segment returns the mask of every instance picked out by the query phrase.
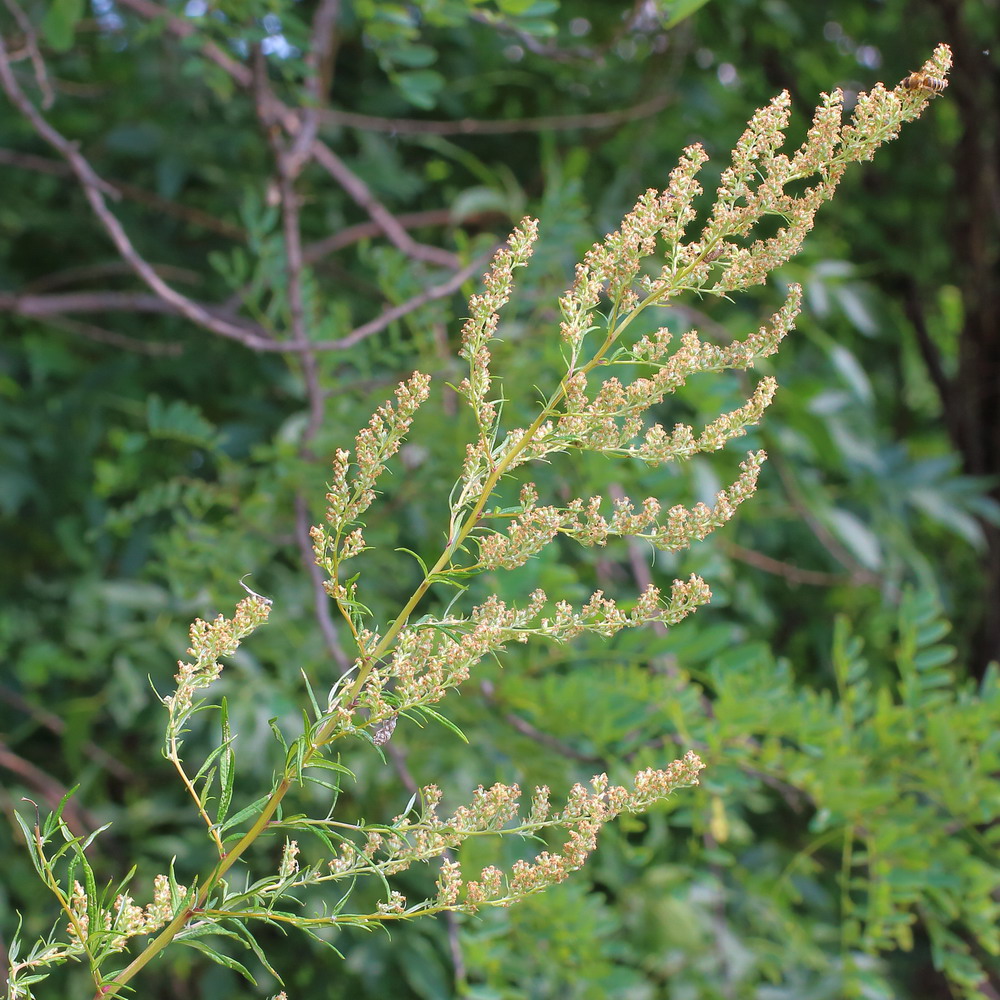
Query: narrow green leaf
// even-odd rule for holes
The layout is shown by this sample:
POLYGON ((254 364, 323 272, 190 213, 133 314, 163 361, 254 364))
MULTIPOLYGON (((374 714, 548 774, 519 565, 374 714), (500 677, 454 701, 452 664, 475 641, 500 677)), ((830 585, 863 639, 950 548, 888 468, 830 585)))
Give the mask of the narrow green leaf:
POLYGON ((319 719, 323 714, 316 699, 309 679, 304 669, 300 669, 300 673, 303 679, 310 702, 315 714, 315 718, 319 719))
POLYGON ((219 772, 221 789, 216 819, 217 824, 223 824, 232 800, 235 776, 235 759, 232 747, 233 737, 229 722, 227 700, 224 696, 220 705, 223 746, 219 772))
POLYGON ((288 752, 288 745, 282 733, 277 724, 277 717, 273 717, 268 720, 268 724, 277 741, 287 756, 288 752))
POLYGON ((424 561, 416 552, 404 547, 398 547, 393 550, 395 551, 411 555, 419 564, 425 578, 428 576, 428 570, 424 561))
POLYGON ((217 951, 200 940, 178 936, 177 940, 187 946, 199 951, 215 963, 237 972, 253 985, 257 985, 255 979, 245 967, 238 961, 217 951))
POLYGON ((237 921, 233 923, 233 927, 236 932, 253 952, 263 966, 277 981, 281 985, 285 985, 281 977, 268 960, 265 954, 249 929, 246 925, 237 921))
POLYGON ((45 881, 44 856, 36 842, 34 828, 29 826, 20 813, 15 810, 13 814, 16 822, 22 831, 29 849, 29 855, 38 875, 45 881))
MULTIPOLYGON (((467 744, 470 742, 462 730, 449 719, 427 706, 419 706, 419 712, 433 719, 443 726, 457 735, 461 740, 467 744)), ((410 713, 404 713, 408 718, 410 713)))
POLYGON ((226 820, 227 821, 217 828, 223 832, 241 823, 246 819, 259 813, 264 805, 270 797, 269 794, 260 797, 248 805, 226 820))

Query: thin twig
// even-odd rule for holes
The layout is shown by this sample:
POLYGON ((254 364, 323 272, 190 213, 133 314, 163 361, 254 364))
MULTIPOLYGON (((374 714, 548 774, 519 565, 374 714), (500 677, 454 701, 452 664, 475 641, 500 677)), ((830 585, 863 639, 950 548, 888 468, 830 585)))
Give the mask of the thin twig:
MULTIPOLYGON (((231 239, 246 242, 247 233, 242 227, 215 217, 200 209, 173 201, 158 194, 120 180, 102 179, 110 196, 117 198, 121 197, 150 207, 231 239)), ((0 148, 0 164, 55 176, 73 176, 73 170, 63 161, 8 149, 0 148)))
MULTIPOLYGON (((464 984, 466 978, 466 971, 459 933, 460 927, 456 913, 447 910, 444 914, 456 985, 464 984)), ((385 745, 384 750, 391 761, 404 787, 409 794, 415 796, 419 794, 420 788, 408 765, 407 754, 403 747, 391 741, 385 745)), ((453 863, 456 859, 455 851, 446 848, 440 857, 453 863)))
MULTIPOLYGON (((643 592, 654 585, 653 576, 649 563, 650 559, 651 547, 633 536, 626 536, 625 543, 630 568, 638 590, 643 592)), ((658 672, 674 677, 678 670, 676 658, 673 654, 655 656, 651 661, 651 667, 658 672)), ((615 501, 625 499, 625 494, 620 484, 612 481, 607 488, 610 495, 615 501)), ((669 630, 664 622, 654 621, 650 626, 654 632, 663 637, 669 630)))
POLYGON ((623 123, 653 116, 669 105, 674 98, 669 93, 660 93, 628 108, 612 111, 493 120, 473 119, 443 120, 429 120, 402 118, 385 118, 336 109, 324 109, 319 112, 320 119, 327 123, 361 130, 400 135, 504 135, 543 131, 561 131, 577 129, 596 130, 613 127, 623 123))
MULTIPOLYGON (((313 264, 333 253, 362 240, 376 237, 381 233, 381 229, 373 220, 349 226, 304 247, 303 258, 307 264, 313 264)), ((406 229, 447 225, 454 221, 452 213, 449 209, 432 209, 408 213, 401 213, 394 218, 406 229)))
MULTIPOLYGON (((176 305, 150 293, 112 291, 90 292, 79 291, 38 295, 0 293, 0 311, 13 312, 24 316, 41 317, 70 312, 144 312, 176 315, 180 312, 176 305)), ((230 318, 223 308, 199 303, 201 308, 213 315, 225 318, 232 326, 244 320, 230 318)), ((255 327, 249 325, 244 327, 248 341, 247 346, 260 348, 254 341, 255 327)), ((268 342, 270 346, 281 348, 280 344, 268 342)))
POLYGON ((781 457, 780 449, 773 449, 772 461, 781 481, 791 505, 801 519, 805 521, 819 542, 837 562, 841 563, 850 573, 853 583, 880 586, 883 582, 880 576, 864 567, 837 539, 815 515, 806 502, 792 472, 781 457))
MULTIPOLYGON (((31 295, 95 279, 132 274, 131 269, 121 260, 112 260, 107 262, 69 267, 35 278, 24 285, 22 295, 31 295)), ((183 268, 165 264, 150 265, 164 278, 196 284, 202 283, 202 275, 198 272, 183 268)))
POLYGON ((775 559, 758 552, 744 548, 732 542, 721 540, 719 543, 726 555, 761 570, 784 578, 790 583, 824 587, 839 586, 856 581, 856 574, 849 575, 806 569, 775 559))
POLYGON ((42 95, 42 107, 46 109, 50 108, 56 99, 39 49, 36 31, 30 19, 15 0, 4 0, 6 6, 17 22, 24 35, 25 44, 32 66, 37 86, 42 95))
MULTIPOLYGON (((408 257, 438 266, 452 268, 458 263, 456 255, 440 248, 419 243, 410 236, 396 218, 377 200, 363 180, 347 167, 345 163, 324 142, 316 141, 312 147, 313 157, 360 207, 374 220, 391 243, 408 257)), ((290 111, 283 121, 286 129, 295 132, 294 114, 290 111)))
POLYGON ((503 720, 518 732, 534 742, 547 748, 568 759, 604 766, 607 770, 607 763, 602 756, 585 753, 555 737, 539 729, 520 716, 502 706, 496 694, 495 687, 491 681, 485 680, 480 683, 480 690, 486 702, 499 711, 503 720))
POLYGON ((317 108, 322 107, 327 101, 334 74, 337 44, 336 28, 340 12, 340 0, 321 0, 314 14, 312 24, 312 42, 306 58, 307 65, 312 72, 307 84, 307 90, 317 108))
POLYGON ((281 211, 287 300, 292 341, 300 348, 299 358, 303 374, 310 418, 304 432, 300 452, 308 457, 309 445, 323 424, 324 402, 316 356, 308 335, 302 282, 303 262, 298 192, 294 183, 304 160, 296 145, 290 149, 281 142, 279 125, 272 115, 276 103, 270 90, 266 61, 258 45, 253 58, 255 107, 262 129, 273 152, 277 173, 277 187, 281 211))
POLYGON ((491 251, 489 255, 482 256, 457 272, 440 285, 434 286, 398 305, 386 310, 369 322, 361 325, 339 340, 317 342, 316 349, 330 350, 348 348, 382 330, 395 321, 407 315, 428 302, 445 297, 457 291, 463 283, 479 272, 489 258, 496 251, 491 251))
MULTIPOLYGON (((130 9, 150 20, 157 21, 178 37, 185 39, 196 35, 199 30, 196 22, 178 17, 167 8, 148 0, 116 0, 119 6, 130 9)), ((244 88, 249 89, 253 86, 252 70, 228 55, 213 42, 201 39, 199 47, 202 54, 222 69, 244 88)))
POLYGON ((48 324, 54 327, 96 342, 153 357, 176 357, 182 355, 184 348, 180 343, 168 342, 148 342, 109 330, 90 323, 83 322, 64 316, 52 315, 47 317, 48 324))
MULTIPOLYGON (((485 265, 490 255, 483 255, 438 285, 432 286, 405 302, 391 308, 337 340, 317 341, 304 345, 287 342, 256 339, 252 327, 247 327, 247 338, 243 341, 250 349, 265 353, 296 353, 302 351, 324 351, 341 350, 379 332, 392 323, 428 303, 452 295, 485 265)), ((26 316, 49 316, 66 312, 131 311, 175 314, 179 312, 175 305, 149 294, 122 292, 76 292, 70 293, 35 296, 0 295, 0 312, 12 312, 26 316)), ((229 310, 204 305, 200 307, 220 314, 229 310)))
MULTIPOLYGON (((27 701, 19 693, 5 685, 0 685, 0 699, 32 718, 54 734, 61 735, 65 732, 66 722, 57 715, 27 701)), ((122 781, 132 781, 135 777, 134 772, 125 764, 105 751, 102 747, 88 740, 83 746, 89 758, 99 763, 110 773, 122 781)))
POLYGON ((661 15, 656 4, 652 4, 647 0, 633 0, 632 9, 605 41, 597 45, 580 45, 566 48, 551 40, 544 41, 511 23, 502 15, 491 12, 479 12, 471 14, 472 20, 507 33, 515 37, 526 50, 549 60, 562 63, 581 62, 595 63, 602 62, 627 34, 647 34, 650 28, 656 28, 659 34, 665 33, 660 23, 661 15))
MULTIPOLYGON (((70 789, 60 783, 30 761, 12 751, 5 742, 0 741, 0 768, 4 768, 17 776, 46 800, 49 807, 54 810, 69 793, 70 789)), ((63 809, 63 819, 75 835, 82 836, 95 829, 100 825, 92 815, 83 807, 68 799, 63 809)))

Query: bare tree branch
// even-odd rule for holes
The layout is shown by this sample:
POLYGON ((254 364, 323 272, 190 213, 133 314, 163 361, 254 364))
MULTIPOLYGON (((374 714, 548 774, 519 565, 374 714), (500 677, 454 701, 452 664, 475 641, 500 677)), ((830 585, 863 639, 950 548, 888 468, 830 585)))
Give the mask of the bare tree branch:
POLYGON ((662 92, 629 108, 614 111, 533 117, 507 120, 460 119, 456 120, 432 120, 385 118, 332 109, 324 109, 319 112, 320 121, 361 130, 403 135, 501 135, 527 132, 609 128, 629 121, 637 120, 657 114, 672 102, 672 95, 662 92))
POLYGON ((88 323, 57 315, 47 317, 47 322, 52 326, 97 342, 154 357, 179 356, 184 352, 181 344, 165 342, 147 342, 88 323))
POLYGON ((565 63, 580 62, 601 62, 619 43, 624 36, 655 33, 664 34, 658 5, 647 0, 633 0, 632 10, 621 21, 620 26, 600 45, 579 45, 566 48, 551 40, 542 40, 510 23, 503 14, 487 11, 473 13, 472 18, 480 23, 511 35, 528 51, 552 61, 565 63))
POLYGON ((24 35, 26 49, 31 62, 37 86, 42 95, 42 107, 47 110, 54 102, 55 98, 38 45, 37 36, 32 23, 23 10, 15 0, 4 0, 6 6, 16 21, 24 35))
MULTIPOLYGON (((116 259, 107 262, 70 267, 33 279, 25 285, 21 295, 32 295, 94 279, 124 275, 131 275, 131 269, 122 261, 116 259)), ((154 269, 163 277, 195 284, 201 283, 202 275, 198 272, 188 269, 166 264, 153 264, 154 269)))
MULTIPOLYGON (((185 220, 231 239, 246 241, 246 232, 242 227, 215 217, 197 208, 172 201, 158 194, 118 180, 102 179, 108 194, 116 199, 121 197, 147 205, 165 213, 185 220)), ((0 164, 7 165, 56 176, 72 176, 73 172, 69 165, 61 161, 12 150, 0 148, 0 164)))
MULTIPOLYGON (((174 305, 153 295, 127 292, 75 292, 58 294, 22 296, 0 293, 0 312, 10 312, 29 317, 50 317, 69 312, 135 311, 168 314, 180 314, 174 305)), ((381 331, 389 325, 432 301, 446 297, 458 291, 462 284, 480 271, 493 254, 492 250, 452 275, 447 280, 420 293, 405 302, 384 311, 372 320, 356 328, 340 339, 297 344, 292 342, 264 341, 245 342, 248 347, 262 353, 292 353, 343 350, 381 331)), ((219 314, 229 310, 208 306, 201 307, 219 314)), ((253 328, 247 328, 248 339, 253 340, 253 328)))
MULTIPOLYGON (((73 292, 46 294, 20 294, 0 293, 0 311, 13 312, 26 317, 45 317, 63 313, 84 312, 136 312, 178 315, 179 311, 175 305, 149 293, 109 291, 89 292, 77 291, 73 292)), ((201 305, 205 309, 221 316, 222 310, 212 306, 201 305)), ((245 330, 250 337, 254 335, 253 328, 249 327, 245 330)))
MULTIPOLYGON (((351 171, 341 159, 324 143, 318 141, 313 144, 313 157, 361 208, 367 212, 394 246, 409 257, 446 268, 453 268, 458 260, 455 254, 439 248, 419 243, 410 236, 396 218, 377 200, 363 180, 351 171)), ((295 131, 295 116, 290 110, 284 121, 287 130, 295 131)))
MULTIPOLYGON (((57 715, 27 701, 16 691, 4 685, 0 685, 0 697, 5 702, 24 714, 28 715, 54 734, 62 735, 68 726, 65 721, 57 715)), ((109 754, 101 747, 90 740, 83 744, 88 757, 97 762, 118 779, 124 781, 132 781, 135 777, 134 772, 119 759, 109 754)))
POLYGON ((301 349, 299 356, 304 378, 309 412, 309 421, 304 433, 302 449, 304 453, 322 425, 324 413, 324 396, 320 385, 317 359, 307 331, 302 279, 303 263, 298 193, 294 182, 305 160, 297 140, 289 149, 281 142, 279 125, 272 113, 277 103, 271 94, 265 58, 258 45, 254 54, 254 93, 257 115, 274 156, 278 177, 277 188, 281 207, 287 295, 292 341, 301 349))
POLYGON ((832 557, 849 571, 851 581, 855 584, 882 586, 885 582, 880 576, 864 567, 818 518, 806 502, 795 478, 787 464, 782 458, 780 449, 768 449, 771 459, 791 504, 796 513, 809 527, 818 541, 832 557))
POLYGON ((525 719, 501 705, 492 682, 484 679, 480 684, 480 690, 485 700, 495 709, 499 710, 504 721, 522 735, 568 759, 587 763, 603 765, 607 771, 611 769, 603 756, 585 753, 544 731, 539 729, 525 719))
POLYGON ((333 77, 337 45, 336 27, 340 11, 340 0, 321 0, 316 9, 312 24, 312 43, 306 61, 312 73, 307 85, 309 93, 318 109, 327 102, 333 77))
MULTIPOLYGON (((375 222, 371 221, 349 226, 306 246, 302 252, 306 264, 312 264, 337 251, 362 240, 378 236, 383 231, 375 222)), ((414 228, 447 225, 453 218, 450 210, 445 208, 398 214, 395 219, 403 228, 414 228)))
MULTIPOLYGON (((174 35, 181 38, 190 38, 198 33, 198 26, 191 21, 176 17, 169 9, 149 0, 117 0, 118 5, 132 10, 148 19, 160 22, 174 35)), ((201 39, 200 51, 244 88, 250 89, 253 85, 253 75, 251 69, 228 55, 213 42, 201 39)))
MULTIPOLYGON (((67 795, 70 790, 30 761, 12 751, 5 742, 0 741, 0 766, 16 775, 26 784, 43 797, 50 808, 54 810, 67 795)), ((63 809, 63 818, 75 835, 82 836, 100 825, 86 809, 69 799, 63 809)))
POLYGON ((440 285, 434 286, 415 296, 405 302, 384 311, 372 320, 358 327, 339 340, 318 342, 313 345, 314 349, 329 350, 347 348, 384 329, 393 322, 414 311, 426 303, 448 296, 456 292, 462 284, 483 268, 495 251, 494 249, 457 272, 440 285))
MULTIPOLYGON (((801 568, 754 551, 746 549, 734 543, 723 540, 719 543, 726 554, 732 558, 766 572, 783 577, 791 584, 804 584, 814 586, 841 586, 847 583, 857 583, 856 573, 851 575, 831 573, 801 568)), ((865 580, 869 583, 878 581, 865 580)))

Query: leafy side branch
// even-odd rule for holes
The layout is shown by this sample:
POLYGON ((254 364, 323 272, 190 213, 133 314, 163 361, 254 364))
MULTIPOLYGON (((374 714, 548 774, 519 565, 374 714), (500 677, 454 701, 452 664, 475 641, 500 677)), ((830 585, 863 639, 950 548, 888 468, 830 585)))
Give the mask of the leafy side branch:
POLYGON ((354 642, 353 667, 320 699, 312 691, 303 732, 291 740, 276 730, 283 756, 271 787, 242 807, 233 802, 239 744, 220 705, 222 739, 193 775, 182 758, 184 732, 226 658, 268 617, 270 603, 252 593, 230 619, 194 622, 188 662, 180 663, 176 691, 162 699, 169 715, 164 750, 194 803, 216 855, 215 863, 185 888, 171 873, 159 877, 149 906, 134 904, 126 878, 117 889, 99 889, 85 852, 89 841, 73 838, 57 813, 24 829, 37 871, 64 913, 55 933, 22 957, 18 945, 11 949, 10 997, 29 998, 49 967, 71 959, 89 964, 97 998, 119 995, 152 959, 175 941, 196 947, 225 965, 250 973, 208 940, 213 935, 241 941, 269 968, 250 928, 260 921, 318 934, 321 928, 377 925, 418 915, 507 905, 563 880, 593 852, 601 827, 622 813, 646 810, 679 788, 697 783, 703 762, 690 750, 680 760, 636 773, 630 787, 611 785, 605 774, 572 789, 563 809, 551 808, 549 788, 536 788, 523 816, 518 786, 495 784, 444 820, 437 815, 441 790, 426 786, 403 814, 384 824, 349 821, 337 809, 341 784, 349 773, 336 754, 352 736, 378 747, 389 741, 400 716, 449 723, 434 707, 488 656, 501 656, 509 643, 566 643, 585 633, 603 637, 651 624, 674 625, 710 599, 709 587, 699 577, 674 581, 667 595, 651 584, 626 607, 598 591, 579 607, 536 590, 514 603, 493 596, 462 611, 461 596, 473 574, 520 567, 561 535, 590 547, 618 537, 644 539, 656 549, 678 552, 722 526, 754 492, 765 453, 752 451, 712 504, 666 506, 660 498, 580 497, 561 503, 542 502, 537 484, 522 479, 517 504, 503 508, 500 488, 518 471, 562 453, 594 453, 656 466, 718 450, 758 422, 775 394, 775 380, 763 377, 743 404, 700 427, 657 423, 651 413, 696 374, 748 369, 776 351, 796 320, 802 291, 792 284, 779 310, 750 337, 722 346, 705 343, 693 330, 676 340, 666 326, 639 335, 638 317, 687 293, 724 297, 759 284, 798 252, 820 206, 831 198, 848 164, 868 159, 942 88, 950 66, 950 50, 941 45, 920 72, 890 91, 880 84, 859 98, 850 123, 842 124, 842 94, 824 95, 803 144, 791 154, 781 152, 791 111, 787 93, 754 114, 696 234, 705 150, 689 146, 663 191, 647 191, 616 230, 584 256, 571 287, 559 301, 564 366, 527 427, 507 427, 491 351, 517 270, 529 264, 538 224, 527 218, 496 255, 481 292, 471 298, 460 351, 468 372, 454 389, 470 411, 474 429, 449 498, 444 545, 393 619, 375 623, 364 601, 364 518, 377 498, 377 485, 430 392, 430 378, 417 371, 372 417, 350 452, 341 448, 334 457, 325 521, 310 532, 316 561, 327 576, 325 586, 354 642), (562 846, 503 870, 490 866, 469 876, 449 852, 475 836, 538 836, 562 830, 562 846), (434 892, 409 903, 388 880, 416 863, 442 859, 434 892), (306 782, 324 788, 330 810, 323 816, 285 815, 282 804, 292 788, 306 782), (286 841, 276 870, 255 875, 246 854, 262 835, 281 831, 286 841), (414 614, 435 583, 456 588, 460 596, 445 613, 414 614), (375 911, 351 909, 352 888, 367 878, 382 886, 385 898, 375 911), (324 860, 303 866, 296 835, 318 838, 324 860), (311 888, 317 895, 319 915, 304 916, 296 894, 311 888), (772 216, 780 221, 774 235, 759 236, 759 226, 772 216), (135 945, 135 957, 119 967, 120 955, 135 945), (925 76, 942 86, 919 86, 925 76))

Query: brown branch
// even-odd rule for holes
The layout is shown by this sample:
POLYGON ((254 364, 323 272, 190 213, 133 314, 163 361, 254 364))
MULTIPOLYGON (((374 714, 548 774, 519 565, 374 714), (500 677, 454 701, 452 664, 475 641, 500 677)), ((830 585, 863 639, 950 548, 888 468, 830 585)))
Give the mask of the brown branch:
POLYGON ((68 176, 72 173, 69 167, 61 161, 0 147, 0 164, 11 166, 36 172, 56 176, 68 176))
MULTIPOLYGON (((5 685, 0 685, 0 698, 9 705, 29 716, 56 735, 62 735, 66 729, 66 722, 57 715, 27 701, 19 693, 5 685)), ((83 745, 88 757, 99 763, 108 771, 121 781, 132 781, 135 777, 134 772, 122 762, 105 751, 97 744, 87 740, 83 745)))
MULTIPOLYGON (((631 572, 639 591, 646 591, 654 582, 649 563, 650 547, 633 536, 625 536, 625 543, 631 572)), ((651 662, 652 668, 671 677, 677 674, 676 656, 669 654, 655 657, 651 662)), ((624 490, 616 481, 608 486, 610 496, 615 500, 621 500, 625 498, 624 490)), ((658 635, 666 635, 668 631, 667 626, 662 622, 653 622, 650 627, 658 635)))
MULTIPOLYGON (((371 221, 348 226, 303 248, 303 257, 306 263, 313 264, 335 252, 360 241, 378 236, 383 231, 375 222, 371 221)), ((401 213, 395 217, 397 222, 405 228, 446 225, 452 221, 453 217, 450 209, 431 209, 409 213, 401 213)))
MULTIPOLYGON (((131 311, 176 314, 180 312, 171 304, 150 294, 123 292, 75 292, 49 295, 21 296, 0 293, 0 312, 13 312, 23 316, 38 317, 51 316, 66 312, 131 311)), ((248 328, 246 346, 261 353, 290 353, 340 350, 354 345, 428 303, 455 293, 463 283, 479 272, 492 253, 481 256, 440 284, 429 288, 403 303, 388 309, 372 320, 356 328, 338 340, 301 343, 254 340, 253 328, 248 328)), ((209 306, 201 306, 207 310, 214 310, 209 306)))
POLYGON ((429 120, 385 118, 332 109, 324 109, 319 112, 320 119, 328 123, 362 130, 403 135, 500 135, 542 131, 556 131, 578 129, 604 129, 655 115, 671 103, 671 94, 661 93, 625 109, 602 112, 532 117, 510 120, 461 119, 457 120, 429 120))
POLYGON ((302 280, 303 262, 298 193, 294 184, 304 162, 303 151, 297 141, 287 149, 280 139, 280 128, 273 114, 276 103, 271 92, 267 72, 267 65, 261 50, 257 45, 253 61, 255 106, 260 123, 273 153, 278 174, 277 187, 281 210, 287 299, 292 340, 300 349, 299 358, 303 373, 310 418, 304 433, 300 453, 308 457, 309 444, 322 426, 324 411, 324 398, 320 382, 316 356, 307 332, 302 280))
MULTIPOLYGON (((102 179, 108 193, 115 198, 120 197, 146 205, 234 240, 246 241, 246 232, 242 227, 215 217, 200 209, 175 202, 160 195, 122 181, 111 179, 102 179)), ((64 162, 8 149, 0 148, 0 164, 55 176, 73 176, 73 170, 64 162)))
POLYGON ((908 275, 906 279, 904 295, 904 310, 910 321, 916 335, 917 344, 927 372, 937 392, 951 440, 958 443, 961 438, 960 420, 956 417, 954 386, 944 370, 941 354, 931 336, 927 325, 925 313, 916 282, 908 275))
MULTIPOLYGON (((25 295, 0 293, 0 311, 12 312, 29 317, 42 317, 71 312, 137 312, 176 315, 180 312, 174 304, 152 294, 141 292, 121 292, 115 291, 85 292, 81 291, 43 295, 25 295)), ((214 306, 200 305, 203 309, 224 319, 224 310, 214 306)), ((254 327, 246 326, 246 335, 252 340, 255 335, 254 327)), ((270 344, 280 349, 282 344, 270 344)))
POLYGON ((850 575, 832 573, 801 568, 742 547, 734 543, 722 540, 720 544, 724 552, 730 557, 764 571, 784 578, 790 583, 817 586, 841 586, 849 582, 857 582, 856 572, 850 575))
POLYGON ((506 21, 502 15, 492 12, 479 12, 470 14, 471 19, 485 26, 503 31, 512 36, 528 51, 556 62, 594 61, 599 58, 599 52, 594 47, 581 45, 570 49, 563 48, 554 42, 546 42, 506 21))
MULTIPOLYGON (((149 0, 117 0, 118 6, 130 9, 150 20, 158 21, 177 37, 184 39, 192 37, 198 33, 198 26, 190 20, 185 20, 174 15, 169 9, 149 0)), ((249 68, 231 57, 211 41, 201 41, 200 50, 204 56, 221 68, 243 87, 249 90, 253 85, 253 75, 249 68)))
POLYGON ((790 503, 797 514, 809 527, 818 541, 832 557, 849 571, 853 583, 881 586, 883 582, 880 576, 864 567, 837 539, 815 515, 806 502, 793 475, 781 456, 780 449, 768 449, 773 456, 771 460, 778 474, 790 503))
POLYGON ((11 68, 5 44, 0 36, 0 81, 8 97, 31 124, 37 133, 67 161, 80 182, 89 203, 119 252, 148 287, 193 323, 209 331, 250 346, 272 343, 269 334, 260 326, 250 333, 246 326, 240 326, 215 316, 198 303, 184 296, 165 283, 135 248, 116 217, 109 211, 104 197, 107 187, 76 147, 51 126, 23 93, 11 68))
POLYGON ((47 323, 54 327, 99 343, 103 343, 126 350, 154 357, 180 356, 183 352, 182 344, 167 342, 147 342, 88 323, 79 321, 63 316, 54 315, 47 317, 47 323))
POLYGON ((6 6, 16 21, 24 35, 25 47, 31 62, 37 86, 42 95, 42 107, 46 109, 50 108, 54 102, 55 98, 38 45, 37 35, 29 18, 15 0, 4 0, 6 6))
MULTIPOLYGON (((50 291, 54 289, 98 278, 113 277, 124 274, 129 275, 133 273, 126 263, 117 260, 101 263, 71 267, 45 275, 28 282, 23 289, 19 296, 29 296, 50 291)), ((150 265, 165 279, 169 278, 194 284, 201 283, 202 277, 200 273, 184 268, 161 264, 150 265)))
MULTIPOLYGON (((13 752, 4 742, 0 740, 0 767, 5 769, 16 775, 27 785, 43 797, 50 809, 54 810, 68 793, 69 789, 28 760, 13 752)), ((75 835, 82 836, 99 825, 86 809, 69 800, 64 807, 63 817, 67 825, 75 835)))
MULTIPOLYGON (((320 240, 304 246, 302 254, 304 263, 308 265, 314 265, 327 256, 362 240, 377 237, 383 232, 375 222, 369 221, 349 226, 320 240)), ((445 225, 453 219, 449 209, 434 209, 425 211, 401 214, 395 218, 406 228, 445 225)), ((252 286, 248 284, 231 295, 225 302, 222 308, 222 312, 235 312, 252 286)))
POLYGON ((312 24, 312 44, 305 60, 312 74, 307 83, 307 89, 317 108, 326 103, 334 74, 337 45, 336 27, 340 12, 340 0, 321 0, 316 9, 312 24))
POLYGON ((484 698, 490 706, 500 711, 502 719, 514 729, 532 741, 548 748, 565 758, 587 763, 600 765, 609 770, 607 763, 602 756, 582 752, 538 728, 512 711, 504 709, 497 697, 495 687, 491 681, 485 680, 480 683, 480 690, 484 698))
MULTIPOLYGON (((312 147, 312 156, 361 208, 373 219, 390 242, 408 257, 446 268, 454 267, 458 259, 455 254, 437 247, 426 245, 413 240, 396 218, 377 200, 368 187, 327 145, 317 140, 312 147)), ((295 134, 296 129, 294 112, 289 111, 284 120, 285 129, 295 134)))
POLYGON ((473 20, 514 36, 525 49, 548 60, 565 63, 578 62, 600 62, 618 45, 622 38, 629 34, 647 33, 650 27, 659 28, 662 35, 658 5, 650 3, 646 0, 633 0, 632 9, 605 41, 598 45, 582 45, 566 48, 553 41, 544 41, 508 22, 502 15, 491 12, 478 12, 471 15, 473 20))
POLYGON ((445 297, 457 291, 461 285, 479 271, 496 250, 492 250, 489 255, 481 257, 454 274, 447 281, 432 287, 404 302, 386 310, 372 320, 356 328, 344 337, 334 341, 322 341, 315 344, 314 349, 330 350, 347 348, 384 329, 393 322, 414 311, 426 303, 445 297))

